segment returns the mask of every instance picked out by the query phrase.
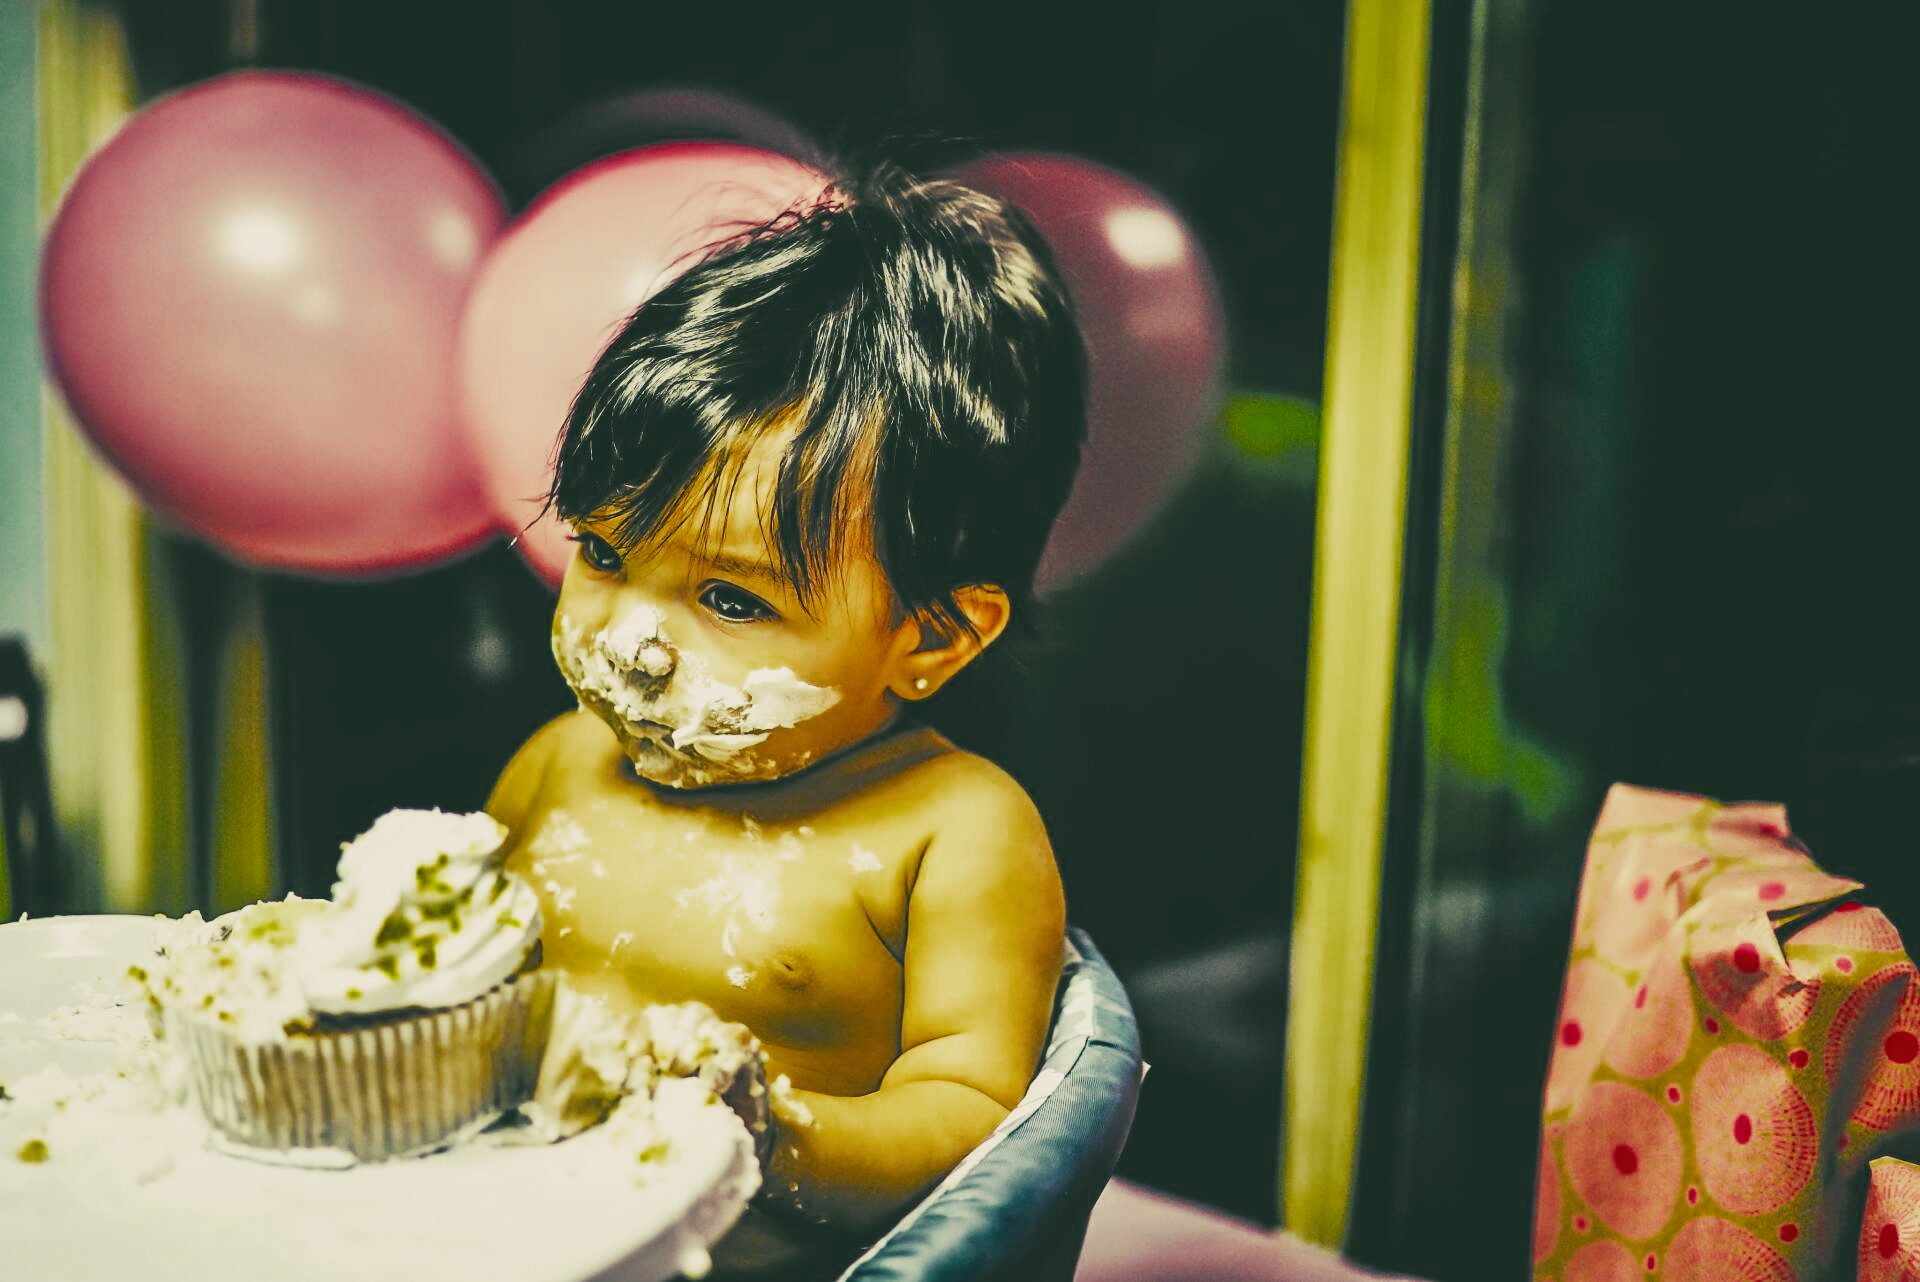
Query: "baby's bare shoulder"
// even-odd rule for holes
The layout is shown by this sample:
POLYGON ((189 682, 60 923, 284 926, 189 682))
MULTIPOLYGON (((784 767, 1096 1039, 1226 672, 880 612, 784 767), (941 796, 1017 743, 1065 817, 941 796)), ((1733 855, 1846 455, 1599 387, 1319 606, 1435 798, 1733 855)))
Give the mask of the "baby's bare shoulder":
POLYGON ((1039 864, 1051 871, 1054 860, 1043 820, 1032 798, 1012 775, 988 759, 947 744, 946 750, 932 755, 914 768, 912 783, 930 820, 929 855, 937 851, 942 860, 1020 866, 1039 864))
POLYGON ((577 761, 590 751, 593 726, 599 724, 586 711, 577 709, 551 719, 525 741, 503 769, 484 807, 487 813, 517 833, 542 794, 545 782, 557 767, 563 768, 577 761))
POLYGON ((837 788, 863 804, 878 801, 884 810, 930 813, 985 808, 1031 809, 1031 803, 1024 790, 1010 774, 989 760, 957 746, 933 729, 922 727, 889 739, 854 761, 835 783, 837 788))
POLYGON ((1023 787, 1011 774, 989 759, 948 744, 947 750, 932 757, 924 764, 926 782, 936 791, 951 798, 954 804, 969 807, 982 805, 1024 811, 1033 811, 1033 803, 1023 787))

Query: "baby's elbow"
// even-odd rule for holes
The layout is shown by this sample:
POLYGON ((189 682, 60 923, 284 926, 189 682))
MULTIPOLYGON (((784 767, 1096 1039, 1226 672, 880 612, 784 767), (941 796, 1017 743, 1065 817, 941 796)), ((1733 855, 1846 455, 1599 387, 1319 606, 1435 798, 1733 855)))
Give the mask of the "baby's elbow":
POLYGON ((887 1074, 886 1084, 935 1083, 945 1105, 961 1107, 970 1121, 983 1106, 997 1113, 993 1126, 1017 1105, 1029 1086, 1038 1061, 1020 1041, 1007 1037, 1004 1030, 974 1030, 933 1039, 907 1050, 887 1074))
POLYGON ((994 1119, 995 1126, 1018 1105, 1030 1083, 1030 1078, 1026 1076, 1002 1076, 993 1082, 974 1084, 973 1089, 990 1102, 998 1115, 994 1119))
POLYGON ((916 1106, 925 1125, 931 1124, 930 1130, 922 1132, 932 1140, 929 1153, 950 1153, 949 1166, 983 1140, 1009 1116, 1025 1088, 1004 1099, 1005 1091, 970 1074, 926 1078, 913 1088, 918 1094, 916 1106))
POLYGON ((985 1125, 985 1130, 980 1137, 984 1139, 986 1134, 999 1126, 1012 1112, 1025 1090, 1009 1093, 998 1093, 980 1092, 987 1101, 987 1106, 983 1111, 981 1120, 985 1125))
POLYGON ((948 1117, 952 1119, 963 1143, 960 1154, 966 1153, 983 1140, 1009 1116, 1024 1092, 1024 1086, 1009 1097, 1004 1088, 989 1086, 974 1082, 955 1082, 955 1098, 946 1105, 948 1117))

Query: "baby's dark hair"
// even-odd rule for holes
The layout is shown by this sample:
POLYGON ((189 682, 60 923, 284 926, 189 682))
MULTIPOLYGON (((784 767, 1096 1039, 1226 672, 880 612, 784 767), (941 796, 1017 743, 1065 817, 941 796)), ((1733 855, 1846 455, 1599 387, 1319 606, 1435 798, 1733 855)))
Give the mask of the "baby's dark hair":
POLYGON ((571 406, 558 452, 548 503, 568 521, 612 513, 617 542, 629 550, 662 538, 690 515, 689 495, 720 501, 733 483, 749 446, 775 432, 782 445, 766 537, 783 571, 809 609, 849 539, 871 532, 876 556, 902 607, 946 633, 969 626, 953 595, 964 585, 997 584, 1025 619, 1039 557, 1075 475, 1085 434, 1085 357, 1079 330, 1051 251, 1028 219, 1008 202, 954 182, 919 180, 894 167, 835 182, 826 202, 738 236, 673 281, 635 312, 598 360, 571 406))

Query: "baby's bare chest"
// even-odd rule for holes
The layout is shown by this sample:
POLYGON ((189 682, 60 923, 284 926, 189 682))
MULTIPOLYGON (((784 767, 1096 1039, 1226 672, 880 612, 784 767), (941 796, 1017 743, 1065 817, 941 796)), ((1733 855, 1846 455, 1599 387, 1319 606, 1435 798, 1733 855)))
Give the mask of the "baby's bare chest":
POLYGON ((508 863, 540 891, 546 959, 620 1001, 699 1000, 748 1025, 766 1042, 803 1050, 854 1047, 897 1054, 906 872, 894 833, 838 815, 821 816, 821 823, 761 824, 738 813, 655 804, 629 798, 577 794, 543 799, 528 815, 508 863))

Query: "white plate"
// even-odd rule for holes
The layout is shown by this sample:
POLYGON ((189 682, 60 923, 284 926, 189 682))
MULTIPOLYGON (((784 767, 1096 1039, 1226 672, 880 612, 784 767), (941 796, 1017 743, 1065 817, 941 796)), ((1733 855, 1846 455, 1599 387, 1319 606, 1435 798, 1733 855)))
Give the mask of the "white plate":
MULTIPOLYGON (((667 1170, 643 1186, 635 1181, 635 1155, 615 1148, 598 1129, 556 1146, 467 1146, 422 1158, 330 1171, 271 1166, 219 1154, 197 1143, 199 1123, 182 1109, 110 1111, 110 1102, 77 1101, 49 1120, 18 1100, 0 1103, 0 1275, 23 1279, 231 1282, 333 1282, 364 1277, 516 1282, 663 1282, 731 1227, 751 1192, 752 1143, 743 1125, 719 1108, 711 1141, 677 1146, 667 1170), (50 1155, 40 1164, 17 1160, 21 1144, 44 1132, 50 1155)), ((89 1020, 48 1020, 60 1008, 86 1004, 89 992, 124 992, 126 968, 151 954, 152 920, 138 917, 68 917, 0 925, 0 1083, 17 1083, 52 1064, 73 1077, 114 1072, 111 1040, 74 1040, 143 1025, 144 1013, 130 1006, 89 1011, 89 1020)))

